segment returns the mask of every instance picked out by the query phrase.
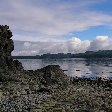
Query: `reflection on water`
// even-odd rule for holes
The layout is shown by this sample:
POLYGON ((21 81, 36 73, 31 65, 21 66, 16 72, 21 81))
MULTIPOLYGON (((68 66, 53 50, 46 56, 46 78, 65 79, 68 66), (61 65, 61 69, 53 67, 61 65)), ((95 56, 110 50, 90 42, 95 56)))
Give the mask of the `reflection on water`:
POLYGON ((98 59, 94 60, 78 59, 51 59, 47 60, 37 59, 20 59, 22 60, 18 60, 23 63, 24 69, 29 70, 34 70, 39 69, 48 65, 60 65, 60 66, 64 71, 65 69, 65 73, 69 76, 74 77, 78 76, 76 77, 91 77, 95 78, 98 77, 107 78, 111 78, 112 76, 112 59, 98 59))

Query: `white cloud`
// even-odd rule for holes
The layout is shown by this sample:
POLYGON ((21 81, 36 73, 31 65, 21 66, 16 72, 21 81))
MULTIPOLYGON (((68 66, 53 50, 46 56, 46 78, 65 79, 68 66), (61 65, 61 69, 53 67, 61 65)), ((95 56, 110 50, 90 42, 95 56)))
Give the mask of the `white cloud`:
POLYGON ((107 36, 96 36, 96 39, 92 41, 86 40, 80 40, 79 38, 75 37, 74 37, 70 39, 58 41, 40 41, 36 42, 24 41, 14 41, 15 45, 15 49, 12 54, 13 55, 33 55, 49 53, 80 53, 84 52, 88 50, 90 51, 103 50, 112 50, 112 39, 107 36))
POLYGON ((31 45, 31 43, 29 42, 25 42, 24 45, 24 47, 29 48, 31 45))
POLYGON ((88 48, 90 44, 90 41, 89 40, 85 40, 83 41, 76 37, 74 37, 70 39, 67 41, 68 45, 67 43, 69 51, 69 52, 74 53, 85 52, 88 48))
POLYGON ((15 49, 12 54, 13 55, 34 55, 48 53, 74 53, 85 52, 88 48, 90 44, 90 41, 87 40, 83 41, 78 38, 74 37, 71 39, 65 40, 58 42, 60 41, 48 41, 42 42, 44 41, 38 42, 32 42, 26 41, 22 42, 18 41, 15 41, 15 49))
POLYGON ((108 40, 108 36, 96 36, 96 40, 100 41, 104 41, 108 40))
POLYGON ((91 51, 100 50, 112 50, 112 38, 110 38, 107 36, 97 36, 95 40, 93 40, 90 44, 90 46, 88 50, 93 50, 91 51))

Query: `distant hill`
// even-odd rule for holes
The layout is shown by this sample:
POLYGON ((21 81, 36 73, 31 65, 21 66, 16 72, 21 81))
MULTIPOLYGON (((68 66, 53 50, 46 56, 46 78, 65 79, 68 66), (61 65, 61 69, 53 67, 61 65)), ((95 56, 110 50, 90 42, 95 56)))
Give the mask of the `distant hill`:
POLYGON ((87 51, 84 53, 70 54, 72 53, 63 54, 65 53, 51 54, 49 53, 41 55, 31 56, 13 56, 13 59, 55 59, 70 58, 112 58, 112 50, 100 50, 98 51, 87 51))

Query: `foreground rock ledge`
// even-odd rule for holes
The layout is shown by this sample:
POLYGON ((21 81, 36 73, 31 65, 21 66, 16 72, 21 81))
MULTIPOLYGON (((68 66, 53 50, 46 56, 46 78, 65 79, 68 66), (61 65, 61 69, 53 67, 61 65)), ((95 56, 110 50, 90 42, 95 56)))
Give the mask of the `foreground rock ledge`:
POLYGON ((25 71, 22 66, 22 65, 19 61, 15 60, 12 59, 11 54, 11 53, 14 49, 14 44, 12 38, 11 40, 12 34, 12 33, 7 25, 3 26, 4 25, 0 25, 0 112, 112 112, 112 81, 103 81, 100 79, 96 80, 84 79, 79 79, 73 78, 72 82, 69 79, 60 68, 58 65, 50 65, 41 69, 33 71, 29 70, 30 71, 25 71))

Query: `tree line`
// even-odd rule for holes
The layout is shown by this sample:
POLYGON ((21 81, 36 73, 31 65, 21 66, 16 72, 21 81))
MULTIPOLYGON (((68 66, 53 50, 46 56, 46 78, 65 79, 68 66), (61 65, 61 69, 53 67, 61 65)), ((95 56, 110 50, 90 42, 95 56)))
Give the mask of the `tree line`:
POLYGON ((70 58, 112 58, 112 50, 101 50, 97 51, 87 51, 84 53, 76 53, 78 54, 66 53, 67 54, 63 53, 51 54, 49 53, 40 55, 32 56, 13 56, 14 59, 55 59, 70 58))

